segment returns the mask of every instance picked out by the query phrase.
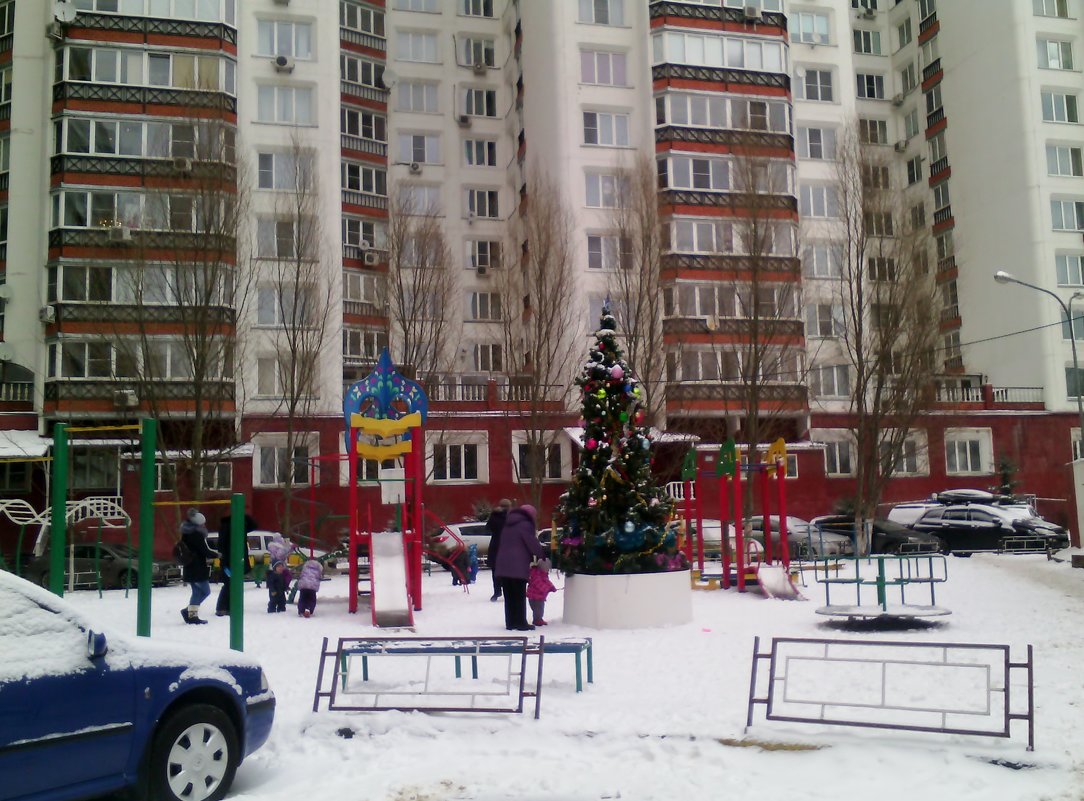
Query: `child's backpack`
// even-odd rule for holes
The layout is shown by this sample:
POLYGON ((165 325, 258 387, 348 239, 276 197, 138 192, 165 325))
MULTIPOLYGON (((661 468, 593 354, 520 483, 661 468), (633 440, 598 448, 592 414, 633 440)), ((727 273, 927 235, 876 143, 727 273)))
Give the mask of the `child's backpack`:
POLYGON ((172 550, 172 554, 176 562, 183 567, 188 565, 193 561, 194 554, 182 538, 177 540, 172 550))

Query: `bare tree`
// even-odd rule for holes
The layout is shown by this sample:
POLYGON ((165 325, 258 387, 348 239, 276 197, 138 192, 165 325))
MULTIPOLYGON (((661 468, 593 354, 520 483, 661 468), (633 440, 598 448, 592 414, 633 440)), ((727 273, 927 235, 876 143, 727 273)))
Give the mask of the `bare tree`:
POLYGON ((535 164, 527 172, 528 195, 521 200, 515 216, 507 253, 521 253, 517 265, 508 259, 507 267, 496 273, 503 311, 502 328, 505 369, 510 376, 509 397, 515 401, 522 417, 526 440, 518 462, 519 478, 529 478, 532 502, 539 505, 545 480, 552 472, 552 454, 556 452, 557 431, 553 424, 554 414, 565 410, 576 373, 582 329, 576 298, 574 221, 557 185, 535 164))
POLYGON ((663 427, 665 410, 665 352, 663 340, 663 295, 661 287, 661 275, 664 234, 660 213, 655 162, 649 157, 641 154, 626 172, 621 187, 622 195, 614 212, 615 237, 599 237, 600 253, 589 253, 589 259, 597 257, 608 272, 608 289, 618 327, 624 334, 627 362, 646 392, 644 408, 647 425, 663 427))
POLYGON ((390 192, 387 241, 388 269, 384 287, 389 326, 388 337, 393 358, 406 374, 432 380, 451 368, 457 348, 460 304, 457 270, 439 212, 435 209, 423 206, 403 185, 390 192))
MULTIPOLYGON (((243 168, 237 157, 235 126, 213 115, 194 115, 190 119, 150 126, 149 147, 164 159, 148 163, 148 168, 171 177, 171 188, 146 193, 141 206, 119 207, 109 225, 118 244, 136 252, 127 269, 118 269, 117 294, 122 303, 131 304, 132 314, 116 318, 117 378, 131 380, 133 403, 144 405, 159 423, 159 448, 180 489, 197 497, 212 480, 213 465, 237 442, 235 420, 239 414, 236 369, 240 348, 237 323, 248 298, 252 278, 240 249, 249 200, 243 168)), ((130 401, 118 394, 118 405, 130 401)))
POLYGON ((274 216, 257 236, 270 236, 269 226, 273 224, 277 242, 257 242, 257 254, 273 251, 276 258, 259 259, 256 313, 258 325, 266 331, 270 355, 266 364, 258 364, 258 381, 268 384, 256 388, 259 395, 272 395, 279 400, 275 418, 285 422, 285 459, 275 478, 283 486, 281 524, 286 532, 292 529, 295 484, 309 480, 296 475, 299 469, 307 470, 307 463, 299 463, 294 457, 307 442, 310 434, 306 421, 313 416, 321 393, 330 387, 322 386, 320 365, 328 360, 320 358, 329 345, 329 328, 336 297, 328 246, 319 217, 319 182, 314 167, 315 153, 302 146, 298 136, 293 136, 290 150, 272 154, 272 182, 279 191, 274 216))
POLYGON ((920 203, 912 210, 895 174, 898 167, 884 149, 865 143, 857 126, 841 135, 837 156, 837 185, 841 222, 837 241, 842 263, 838 289, 843 318, 842 351, 852 377, 851 403, 856 451, 856 484, 855 513, 861 551, 867 550, 864 522, 873 518, 883 490, 902 458, 916 419, 931 404, 935 366, 933 356, 938 337, 937 288, 928 268, 930 237, 920 203))

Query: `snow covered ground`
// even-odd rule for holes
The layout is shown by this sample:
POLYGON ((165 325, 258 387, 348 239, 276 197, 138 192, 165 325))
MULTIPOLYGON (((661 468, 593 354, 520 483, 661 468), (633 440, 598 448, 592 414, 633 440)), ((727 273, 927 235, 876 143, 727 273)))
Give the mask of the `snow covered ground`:
MULTIPOLYGON (((571 656, 547 656, 541 720, 524 715, 310 712, 321 638, 374 635, 366 605, 356 617, 347 613, 345 577, 324 581, 315 618, 265 614, 266 590, 246 585, 246 652, 262 661, 278 699, 275 728, 269 743, 240 767, 231 797, 264 801, 368 801, 648 799, 736 798, 799 799, 981 799, 985 801, 1084 800, 1084 570, 1072 569, 1065 563, 1029 555, 986 555, 948 560, 948 583, 939 586, 937 601, 953 613, 935 626, 906 631, 849 633, 834 628, 813 610, 824 601, 819 586, 806 587, 810 602, 768 601, 756 592, 694 592, 694 622, 671 630, 591 631, 562 624, 562 592, 549 597, 547 637, 594 636, 595 683, 576 695, 571 656), (755 635, 997 643, 1012 645, 1014 658, 1023 658, 1027 643, 1035 647, 1036 750, 1026 752, 1026 724, 1014 723, 1010 740, 768 722, 760 711, 750 731, 744 732, 752 644, 755 635), (818 746, 816 750, 768 750, 768 743, 818 746), (345 726, 356 732, 349 740, 335 733, 345 726), (991 763, 995 760, 1026 765, 1022 770, 991 763)), ((502 604, 489 602, 490 576, 485 572, 467 595, 438 569, 425 582, 424 610, 415 616, 419 636, 503 636, 502 604)), ((154 589, 153 638, 227 647, 228 619, 213 617, 213 597, 203 604, 208 626, 185 626, 177 611, 187 602, 186 587, 154 589)), ((67 599, 91 617, 125 633, 135 631, 136 601, 117 593, 69 592, 67 599)))

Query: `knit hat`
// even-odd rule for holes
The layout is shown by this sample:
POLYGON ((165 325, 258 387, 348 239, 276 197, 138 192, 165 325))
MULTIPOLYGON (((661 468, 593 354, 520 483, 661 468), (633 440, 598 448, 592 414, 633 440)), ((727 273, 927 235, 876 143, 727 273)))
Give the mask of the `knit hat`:
POLYGON ((206 524, 206 517, 195 508, 190 508, 187 513, 187 519, 196 526, 202 526, 206 524))
POLYGON ((274 561, 273 561, 271 566, 273 571, 276 567, 280 566, 284 566, 284 564, 282 560, 276 560, 274 561))
POLYGON ((512 505, 510 500, 506 498, 503 498, 498 502, 497 507, 500 509, 507 511, 511 509, 512 505))

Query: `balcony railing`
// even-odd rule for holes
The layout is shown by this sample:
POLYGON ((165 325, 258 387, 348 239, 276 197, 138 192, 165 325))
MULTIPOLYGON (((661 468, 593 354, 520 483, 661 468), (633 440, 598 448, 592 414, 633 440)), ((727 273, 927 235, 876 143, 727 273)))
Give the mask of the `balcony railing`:
POLYGON ((993 390, 993 398, 995 403, 1038 403, 1040 404, 1044 402, 1044 393, 1042 387, 995 387, 993 390))
POLYGON ((736 192, 713 192, 683 189, 661 189, 659 193, 661 203, 672 205, 686 205, 733 208, 738 209, 778 210, 797 211, 797 199, 791 194, 767 194, 736 192))
POLYGON ((0 384, 0 401, 5 402, 31 402, 33 398, 34 383, 30 382, 4 382, 0 384))
POLYGON ((205 232, 130 230, 131 240, 119 243, 112 238, 112 230, 107 228, 62 228, 50 230, 48 234, 48 247, 110 247, 115 250, 117 259, 141 258, 141 251, 158 249, 173 250, 191 250, 206 254, 207 259, 229 261, 236 243, 235 238, 224 235, 215 235, 205 232))
POLYGON ((765 337, 798 338, 803 335, 804 323, 799 319, 789 319, 777 312, 764 315, 756 320, 745 318, 707 317, 668 318, 663 320, 663 334, 701 334, 708 333, 726 336, 750 338, 754 335, 753 330, 756 326, 758 336, 765 337))
POLYGON ((983 403, 983 392, 981 387, 940 386, 936 388, 935 400, 939 402, 950 403, 983 403))
POLYGON ((788 74, 750 70, 695 66, 668 63, 652 66, 652 76, 654 81, 685 80, 732 84, 742 84, 754 86, 790 89, 790 79, 788 74))
POLYGON ((952 218, 952 213, 951 206, 947 206, 934 212, 933 219, 935 225, 941 224, 946 222, 952 218))
POLYGON ((386 157, 387 151, 387 144, 383 142, 367 139, 361 137, 348 134, 341 134, 340 141, 340 145, 342 149, 373 154, 382 157, 386 157))
POLYGON ((932 28, 937 21, 937 17, 936 12, 933 12, 920 21, 919 29, 921 34, 932 28))
MULTIPOLYGON (((749 388, 740 383, 698 382, 668 382, 666 392, 667 401, 717 400, 727 402, 742 402, 749 397, 749 388)), ((794 402, 803 404, 807 403, 808 392, 806 387, 794 384, 759 384, 758 395, 761 402, 794 402)))
POLYGON ((441 382, 426 383, 426 391, 430 401, 456 401, 481 402, 487 400, 488 383, 458 383, 443 381, 441 382))
MULTIPOLYGON (((135 391, 139 400, 170 401, 186 401, 195 399, 196 386, 192 380, 164 380, 149 382, 127 379, 110 380, 106 379, 76 380, 66 378, 62 379, 47 379, 44 386, 45 401, 113 400, 115 392, 123 390, 135 391)), ((235 384, 231 381, 203 381, 199 386, 201 397, 204 401, 232 402, 235 398, 235 384)))
POLYGON ((386 316, 386 309, 373 302, 354 300, 344 300, 343 305, 345 314, 374 317, 386 316))
POLYGON ((341 192, 342 202, 349 205, 360 206, 379 209, 387 209, 387 197, 375 195, 359 191, 343 189, 341 192))
MULTIPOLYGON (((669 16, 740 24, 749 23, 742 8, 721 7, 718 3, 713 5, 676 2, 669 0, 652 0, 649 11, 651 19, 661 18, 669 16)), ((786 16, 777 12, 762 12, 758 25, 766 25, 786 28, 786 16)))
POLYGON ((343 80, 341 80, 340 85, 341 93, 381 103, 386 103, 388 96, 388 90, 375 88, 343 80))
POLYGON ((234 45, 238 42, 236 28, 223 23, 192 21, 152 17, 130 16, 111 14, 100 14, 84 11, 79 13, 73 27, 92 30, 173 36, 219 39, 234 45))
POLYGON ((223 162, 191 160, 191 170, 179 170, 175 159, 116 157, 89 155, 55 155, 50 160, 50 173, 55 175, 67 172, 140 177, 160 177, 182 179, 209 179, 220 178, 223 185, 235 183, 236 178, 236 165, 223 162))
POLYGON ((937 269, 938 273, 944 273, 956 269, 956 260, 954 255, 949 256, 938 260, 937 265, 937 269))
POLYGON ((952 356, 947 356, 944 360, 944 368, 949 371, 958 370, 962 370, 964 365, 962 355, 954 355, 952 356))
POLYGON ((60 102, 73 100, 146 105, 168 105, 194 109, 217 109, 236 114, 236 98, 221 92, 153 87, 127 86, 64 81, 53 85, 53 102, 60 102))
POLYGON ((754 146, 793 151, 793 138, 790 134, 759 131, 690 127, 674 125, 665 125, 655 128, 655 142, 673 142, 724 145, 731 146, 737 145, 754 146))
POLYGON ((59 303, 55 305, 57 323, 85 322, 119 324, 141 323, 213 326, 233 326, 236 318, 235 310, 226 306, 187 306, 133 305, 102 303, 81 304, 59 303))
POLYGON ((662 256, 662 271, 683 270, 700 270, 730 273, 787 273, 797 279, 801 271, 801 261, 794 257, 764 255, 758 256, 667 253, 662 256))
POLYGON ((945 156, 932 163, 930 167, 930 178, 934 177, 949 169, 949 159, 945 156))
POLYGON ((386 51, 386 39, 370 34, 344 27, 340 27, 340 40, 343 41, 381 51, 386 51))
POLYGON ((932 128, 938 123, 945 119, 944 107, 941 107, 927 115, 927 128, 932 128))
POLYGON ((941 309, 940 316, 941 323, 943 323, 958 319, 960 317, 959 304, 951 304, 941 309))
POLYGON ((924 68, 922 74, 923 82, 928 80, 941 70, 941 59, 939 58, 933 61, 924 68))

